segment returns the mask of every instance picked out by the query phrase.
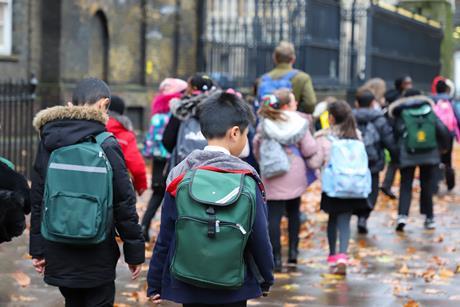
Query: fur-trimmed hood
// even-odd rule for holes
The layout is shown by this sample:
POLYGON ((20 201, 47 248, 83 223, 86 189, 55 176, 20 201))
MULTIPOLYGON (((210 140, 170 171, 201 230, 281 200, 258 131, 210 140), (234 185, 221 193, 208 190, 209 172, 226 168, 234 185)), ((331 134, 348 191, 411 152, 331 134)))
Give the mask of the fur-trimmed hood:
POLYGON ((56 106, 40 111, 35 117, 33 123, 34 126, 40 134, 41 141, 46 150, 50 152, 58 148, 75 144, 90 136, 95 136, 107 130, 105 125, 108 120, 108 115, 94 108, 86 106, 56 106))
POLYGON ((299 112, 287 111, 282 111, 285 118, 285 120, 279 120, 275 121, 267 118, 261 121, 261 126, 263 135, 280 143, 285 145, 296 144, 304 137, 307 132, 309 128, 309 123, 307 119, 303 117, 299 112))
POLYGON ((435 104, 432 99, 427 96, 422 95, 418 95, 416 96, 406 97, 398 99, 389 106, 388 111, 389 116, 393 118, 399 116, 399 115, 403 109, 411 108, 420 106, 424 104, 430 104, 434 108, 435 104))
POLYGON ((44 125, 50 122, 58 120, 84 120, 100 122, 104 125, 106 124, 109 118, 107 114, 96 109, 91 107, 85 106, 55 106, 43 110, 37 113, 33 121, 33 125, 38 132, 42 129, 44 125))

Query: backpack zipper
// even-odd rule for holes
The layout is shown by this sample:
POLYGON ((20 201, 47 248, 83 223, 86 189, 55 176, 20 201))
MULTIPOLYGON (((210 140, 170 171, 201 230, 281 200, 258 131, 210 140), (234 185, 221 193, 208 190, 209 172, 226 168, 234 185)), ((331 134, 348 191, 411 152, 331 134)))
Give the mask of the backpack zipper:
MULTIPOLYGON (((227 222, 219 220, 216 220, 215 224, 216 226, 216 232, 220 232, 220 227, 222 226, 226 226, 231 227, 238 230, 244 235, 248 234, 244 227, 240 224, 231 222, 227 222)), ((208 223, 208 220, 204 219, 197 218, 186 216, 182 216, 184 217, 180 217, 179 220, 182 219, 189 220, 201 223, 208 223)))

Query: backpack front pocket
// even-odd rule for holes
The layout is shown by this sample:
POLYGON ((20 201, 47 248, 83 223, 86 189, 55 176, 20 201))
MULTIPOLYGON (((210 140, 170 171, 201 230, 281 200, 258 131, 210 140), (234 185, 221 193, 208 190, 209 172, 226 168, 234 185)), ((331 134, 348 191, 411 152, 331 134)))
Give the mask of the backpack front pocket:
POLYGON ((65 192, 58 192, 50 197, 45 208, 44 216, 45 222, 49 232, 54 235, 62 238, 89 239, 97 235, 101 219, 101 205, 98 199, 94 196, 77 193, 65 192))
POLYGON ((215 220, 214 225, 210 225, 208 220, 185 216, 179 218, 176 224, 176 248, 174 257, 171 266, 171 272, 178 279, 195 285, 195 286, 211 288, 237 288, 243 285, 245 269, 243 255, 248 233, 241 225, 231 222, 215 220), (214 230, 215 235, 211 237, 207 234, 211 226, 214 230))

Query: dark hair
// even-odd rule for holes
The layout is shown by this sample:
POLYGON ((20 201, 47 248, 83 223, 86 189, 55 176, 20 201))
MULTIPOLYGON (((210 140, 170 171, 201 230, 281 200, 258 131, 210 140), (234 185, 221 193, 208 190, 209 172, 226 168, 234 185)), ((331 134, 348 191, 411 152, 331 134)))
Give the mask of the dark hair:
POLYGON ((328 111, 331 116, 335 119, 335 125, 339 125, 340 133, 339 137, 347 139, 358 139, 357 126, 351 108, 347 102, 338 100, 340 101, 335 101, 328 104, 328 111))
POLYGON ((123 115, 125 110, 125 103, 123 99, 120 97, 115 95, 111 97, 111 102, 108 109, 121 115, 123 115))
POLYGON ((394 88, 400 92, 404 91, 403 90, 402 86, 405 80, 412 78, 408 75, 407 75, 397 78, 394 82, 394 88))
POLYGON ((255 118, 250 106, 237 96, 231 93, 219 92, 208 97, 198 109, 198 115, 202 134, 208 139, 223 138, 229 129, 237 125, 242 132, 251 124, 255 122, 255 118))
POLYGON ((405 91, 404 96, 405 97, 409 97, 421 95, 421 91, 420 91, 416 89, 409 89, 405 91))
POLYGON ((189 79, 189 83, 192 89, 202 91, 200 92, 205 92, 210 90, 214 86, 214 82, 213 81, 209 76, 200 74, 196 74, 189 79))
POLYGON ((358 92, 356 96, 356 100, 359 106, 362 107, 370 107, 375 98, 374 94, 370 91, 368 90, 364 90, 359 92, 358 92))
POLYGON ((107 98, 111 99, 111 92, 109 86, 103 81, 99 79, 95 78, 85 78, 78 82, 73 92, 72 97, 72 103, 75 105, 94 104, 101 99, 107 98))
POLYGON ((445 80, 438 80, 438 82, 436 84, 436 92, 439 93, 447 93, 449 90, 449 88, 445 80))
POLYGON ((384 95, 385 99, 388 105, 389 104, 390 104, 397 100, 400 96, 400 92, 395 89, 389 89, 384 95))

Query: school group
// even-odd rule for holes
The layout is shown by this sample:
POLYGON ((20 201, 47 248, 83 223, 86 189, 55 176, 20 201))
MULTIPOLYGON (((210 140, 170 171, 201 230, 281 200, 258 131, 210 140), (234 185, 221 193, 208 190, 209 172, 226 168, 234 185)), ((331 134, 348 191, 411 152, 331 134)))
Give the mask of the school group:
POLYGON ((321 209, 329 215, 327 226, 329 253, 325 258, 332 274, 346 275, 351 216, 358 215, 358 233, 368 234, 368 219, 375 205, 380 190, 392 198, 397 198, 391 189, 396 171, 401 174, 396 231, 403 231, 408 221, 415 171, 419 167, 420 188, 420 211, 425 217, 424 227, 431 230, 436 227, 433 211, 433 197, 444 178, 449 191, 455 187, 455 175, 452 165, 453 142, 460 136, 458 121, 460 108, 454 100, 454 87, 448 79, 437 77, 433 82, 432 94, 426 95, 413 88, 411 76, 396 79, 393 89, 387 90, 384 80, 372 79, 358 89, 354 105, 331 97, 317 104, 310 76, 293 67, 296 58, 293 45, 282 41, 273 52, 274 69, 256 81, 253 95, 244 97, 234 89, 222 89, 206 75, 197 74, 185 81, 173 78, 164 79, 152 103, 152 116, 142 151, 138 149, 131 122, 124 114, 125 106, 123 99, 112 95, 108 86, 101 79, 85 78, 77 84, 70 103, 40 111, 33 120, 40 137, 29 191, 28 182, 14 170, 14 165, 5 159, 1 161, 0 220, 0 237, 3 242, 21 234, 25 227, 24 214, 31 212, 30 251, 33 265, 47 284, 58 287, 68 306, 113 306, 115 294, 115 269, 120 253, 116 238, 123 240, 123 253, 134 280, 140 275, 145 258, 145 242, 151 241, 151 221, 161 205, 161 222, 148 272, 148 296, 155 305, 167 299, 188 306, 246 306, 247 300, 267 295, 274 281, 273 272, 297 265, 300 226, 303 218, 300 208, 301 197, 314 180, 322 181, 321 209), (140 195, 147 189, 146 168, 142 155, 152 160, 152 196, 140 225, 136 209, 136 192, 140 195), (280 227, 282 216, 288 217, 288 239, 287 260, 283 262, 280 227), (387 171, 380 187, 379 176, 387 164, 387 171))

